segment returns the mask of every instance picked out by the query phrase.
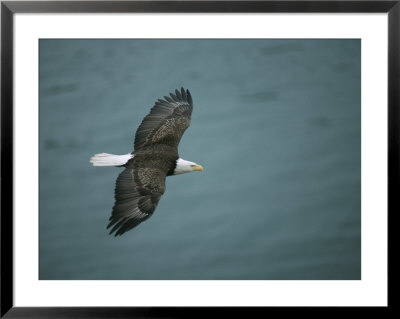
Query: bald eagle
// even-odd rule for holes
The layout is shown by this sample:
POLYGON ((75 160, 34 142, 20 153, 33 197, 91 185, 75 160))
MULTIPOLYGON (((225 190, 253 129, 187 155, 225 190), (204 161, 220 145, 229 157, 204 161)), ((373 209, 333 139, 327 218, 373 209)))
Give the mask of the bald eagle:
POLYGON ((148 115, 143 120, 136 132, 134 142, 134 150, 130 154, 122 155, 117 155, 105 153, 96 154, 89 161, 95 166, 113 166, 126 168, 117 177, 115 188, 115 202, 107 229, 111 228, 110 233, 116 236, 121 235, 147 219, 153 214, 161 197, 165 191, 165 181, 167 176, 180 174, 195 171, 202 171, 203 167, 193 162, 187 161, 178 156, 178 145, 184 132, 190 125, 193 104, 191 95, 189 91, 181 88, 163 99, 158 99, 148 115))

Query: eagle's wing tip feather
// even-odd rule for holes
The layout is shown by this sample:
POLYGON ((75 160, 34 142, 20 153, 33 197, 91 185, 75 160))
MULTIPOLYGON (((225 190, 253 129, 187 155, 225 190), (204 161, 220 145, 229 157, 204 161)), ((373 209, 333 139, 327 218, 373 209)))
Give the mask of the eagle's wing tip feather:
POLYGON ((180 90, 180 92, 177 88, 175 91, 170 93, 170 97, 164 96, 164 99, 168 101, 168 102, 179 101, 185 101, 192 105, 192 100, 190 92, 188 89, 186 89, 182 86, 180 90), (172 97, 172 101, 171 99, 172 97))
POLYGON ((177 101, 178 100, 177 96, 173 93, 170 93, 170 95, 174 101, 177 101))

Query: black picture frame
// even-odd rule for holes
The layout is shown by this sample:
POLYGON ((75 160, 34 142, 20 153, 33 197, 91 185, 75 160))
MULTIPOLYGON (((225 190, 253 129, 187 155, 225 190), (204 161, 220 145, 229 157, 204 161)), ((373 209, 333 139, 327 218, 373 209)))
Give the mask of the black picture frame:
MULTIPOLYGON (((399 189, 399 139, 400 65, 400 0, 392 1, 371 1, 367 0, 351 1, 280 1, 273 1, 1 1, 1 311, 0 316, 7 318, 131 318, 139 317, 166 318, 232 315, 244 315, 248 318, 255 311, 265 314, 283 310, 279 307, 243 308, 195 308, 165 307, 161 308, 127 307, 14 307, 13 293, 13 17, 15 13, 109 13, 132 12, 173 12, 177 13, 204 12, 243 12, 252 13, 259 12, 282 13, 286 12, 321 13, 388 13, 388 19, 388 176, 388 217, 390 226, 390 217, 399 211, 397 190, 399 189)), ((305 314, 310 308, 297 308, 291 307, 284 310, 297 311, 299 315, 305 314)), ((388 307, 380 307, 378 311, 388 311, 393 304, 389 290, 388 307)), ((313 311, 325 312, 327 308, 313 308, 313 311)), ((341 309, 339 307, 329 309, 335 313, 341 309)), ((388 237, 389 251, 391 247, 388 237)), ((364 311, 371 311, 367 307, 364 311)), ((394 233, 389 231, 389 236, 394 233)))

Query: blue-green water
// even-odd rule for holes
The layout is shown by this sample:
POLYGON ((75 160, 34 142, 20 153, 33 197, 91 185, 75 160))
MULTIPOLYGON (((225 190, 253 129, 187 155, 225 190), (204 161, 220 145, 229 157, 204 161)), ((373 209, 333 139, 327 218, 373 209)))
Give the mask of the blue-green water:
POLYGON ((360 82, 361 42, 357 40, 301 40, 40 40, 40 279, 307 279, 361 279, 361 119, 360 82), (113 204, 114 182, 121 169, 112 167, 92 167, 88 160, 92 155, 101 152, 124 154, 132 151, 135 130, 157 99, 182 86, 191 90, 194 102, 192 124, 183 136, 179 149, 181 157, 203 165, 204 171, 167 178, 167 190, 152 217, 119 238, 108 235, 106 228, 113 204))

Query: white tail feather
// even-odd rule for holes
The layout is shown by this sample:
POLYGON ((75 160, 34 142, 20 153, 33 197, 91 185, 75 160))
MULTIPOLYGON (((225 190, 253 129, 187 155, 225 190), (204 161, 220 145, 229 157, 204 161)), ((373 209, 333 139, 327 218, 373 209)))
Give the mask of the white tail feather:
POLYGON ((135 155, 131 154, 121 155, 117 155, 105 153, 101 153, 99 154, 95 154, 90 160, 90 161, 93 165, 94 166, 120 166, 125 164, 135 155))

